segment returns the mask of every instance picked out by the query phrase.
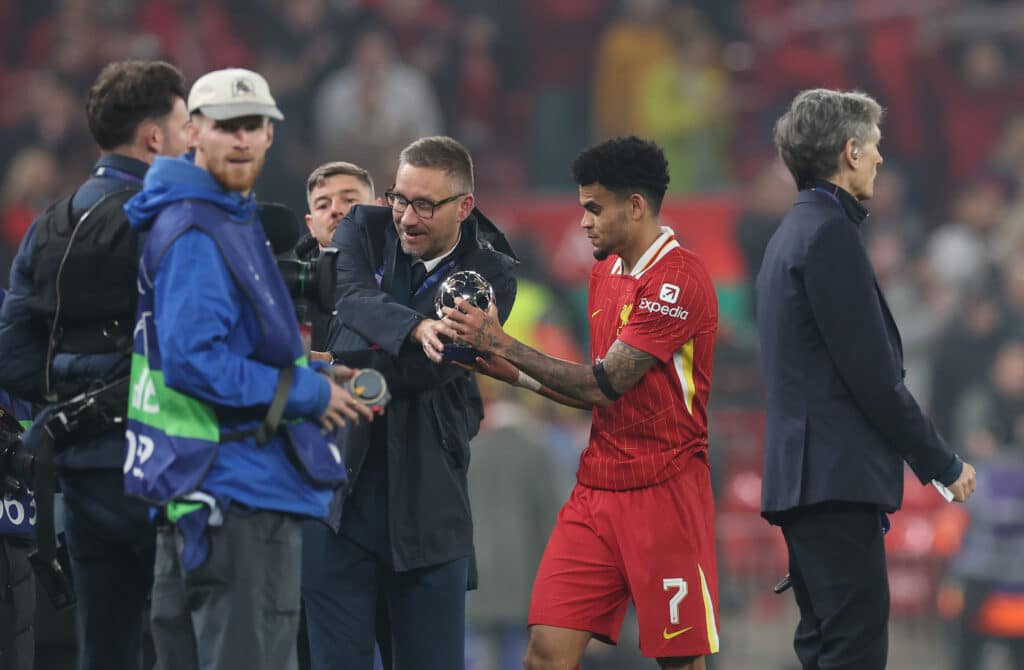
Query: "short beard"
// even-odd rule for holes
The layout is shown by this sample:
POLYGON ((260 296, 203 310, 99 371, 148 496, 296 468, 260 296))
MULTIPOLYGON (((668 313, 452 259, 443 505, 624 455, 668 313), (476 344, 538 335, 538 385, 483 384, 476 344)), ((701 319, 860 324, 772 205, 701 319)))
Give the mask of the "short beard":
POLYGON ((403 253, 409 257, 411 261, 420 260, 423 251, 419 250, 414 250, 407 248, 405 244, 400 241, 400 247, 403 253))
POLYGON ((219 184, 224 188, 229 191, 240 193, 250 192, 254 186, 260 174, 265 161, 265 157, 256 161, 250 168, 247 174, 243 175, 240 179, 231 174, 226 168, 222 170, 217 168, 208 169, 219 184))
POLYGON ((607 250, 600 249, 594 251, 593 254, 594 258, 598 261, 602 261, 606 259, 610 255, 607 250))

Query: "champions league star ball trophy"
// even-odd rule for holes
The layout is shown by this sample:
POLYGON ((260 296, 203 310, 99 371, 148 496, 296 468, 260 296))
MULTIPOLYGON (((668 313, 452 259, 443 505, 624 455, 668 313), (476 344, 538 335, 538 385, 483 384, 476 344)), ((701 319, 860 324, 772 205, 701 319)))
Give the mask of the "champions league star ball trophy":
MULTIPOLYGON (((466 270, 453 273, 440 284, 435 299, 435 310, 439 319, 444 317, 443 307, 454 309, 456 300, 461 298, 485 312, 495 300, 495 293, 489 282, 480 274, 474 271, 466 270)), ((443 360, 472 364, 481 354, 469 346, 456 343, 445 343, 443 360)))

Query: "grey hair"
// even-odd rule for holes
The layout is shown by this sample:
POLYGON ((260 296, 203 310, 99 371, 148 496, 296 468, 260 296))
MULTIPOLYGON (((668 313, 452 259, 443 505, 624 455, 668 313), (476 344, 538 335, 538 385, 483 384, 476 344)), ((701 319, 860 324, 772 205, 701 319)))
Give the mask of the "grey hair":
POLYGON ((861 144, 870 142, 876 127, 882 121, 883 109, 876 100, 862 92, 846 92, 819 88, 802 91, 795 97, 786 113, 775 124, 774 141, 785 164, 800 188, 810 180, 831 178, 839 171, 839 155, 850 138, 861 144))
POLYGON ((453 189, 469 193, 474 190, 474 173, 473 162, 469 152, 463 145, 453 138, 445 136, 433 136, 418 139, 401 151, 399 158, 399 165, 410 165, 414 167, 438 169, 444 171, 453 189))

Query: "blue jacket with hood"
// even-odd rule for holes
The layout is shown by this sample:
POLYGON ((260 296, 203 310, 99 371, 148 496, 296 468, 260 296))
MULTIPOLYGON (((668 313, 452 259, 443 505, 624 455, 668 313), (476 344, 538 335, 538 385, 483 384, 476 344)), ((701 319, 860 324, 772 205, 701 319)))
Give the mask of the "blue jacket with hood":
MULTIPOLYGON (((138 421, 140 408, 150 399, 151 388, 139 383, 138 368, 153 368, 161 390, 178 400, 164 407, 162 422, 186 423, 195 417, 181 403, 206 407, 220 436, 258 426, 273 398, 282 366, 303 356, 293 309, 258 221, 254 200, 223 189, 210 174, 187 158, 157 158, 146 177, 143 191, 124 205, 132 226, 147 234, 139 276, 140 294, 129 416, 129 457, 125 467, 126 490, 161 504, 163 494, 175 499, 190 490, 207 494, 222 504, 236 502, 255 509, 274 510, 316 517, 326 516, 331 488, 313 485, 293 464, 279 435, 260 447, 253 437, 203 447, 216 456, 189 472, 186 483, 169 463, 195 463, 187 453, 166 454, 170 447, 158 440, 154 454, 143 442, 142 434, 153 428, 138 421), (235 240, 248 240, 251 257, 239 258, 230 251, 235 240)), ((327 379, 304 365, 297 365, 285 408, 285 419, 314 419, 324 413, 331 393, 327 379)))

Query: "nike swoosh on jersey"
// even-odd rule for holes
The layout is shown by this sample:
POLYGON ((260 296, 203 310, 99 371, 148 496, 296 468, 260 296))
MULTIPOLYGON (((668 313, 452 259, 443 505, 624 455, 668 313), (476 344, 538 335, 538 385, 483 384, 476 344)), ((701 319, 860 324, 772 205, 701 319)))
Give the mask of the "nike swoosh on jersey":
POLYGON ((590 315, 592 319, 593 318, 602 311, 603 311, 603 308, 600 308, 596 310, 590 315))
POLYGON ((690 626, 670 633, 667 628, 663 630, 663 636, 665 640, 670 640, 682 634, 687 632, 693 628, 693 626, 690 626))

